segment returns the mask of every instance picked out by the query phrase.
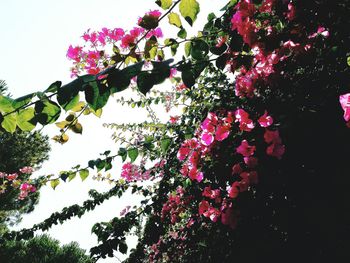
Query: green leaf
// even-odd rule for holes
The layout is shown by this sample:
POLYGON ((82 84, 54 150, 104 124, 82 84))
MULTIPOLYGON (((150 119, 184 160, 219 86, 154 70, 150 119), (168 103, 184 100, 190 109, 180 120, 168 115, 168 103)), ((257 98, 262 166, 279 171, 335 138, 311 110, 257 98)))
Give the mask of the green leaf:
POLYGON ((69 105, 71 101, 75 99, 81 89, 82 89, 84 82, 82 78, 78 78, 68 84, 58 88, 57 93, 57 101, 67 112, 66 108, 68 104, 69 105))
POLYGON ((14 109, 17 109, 23 106, 28 104, 32 99, 35 95, 35 93, 31 93, 31 94, 26 95, 18 98, 14 100, 13 99, 12 105, 14 109))
POLYGON ((1 125, 7 132, 12 133, 16 130, 17 118, 17 113, 13 113, 4 117, 3 121, 2 121, 1 125))
POLYGON ((148 30, 154 29, 158 27, 158 18, 151 15, 146 15, 148 14, 144 15, 139 23, 139 27, 140 26, 145 29, 148 30))
POLYGON ((126 254, 128 249, 128 247, 125 241, 124 240, 120 242, 119 245, 119 252, 123 254, 126 254))
POLYGON ((53 83, 43 92, 45 93, 49 92, 53 93, 55 92, 61 87, 62 83, 61 81, 57 81, 53 83))
POLYGON ((210 48, 210 52, 216 55, 220 55, 226 51, 228 46, 227 45, 225 42, 224 44, 219 47, 213 46, 210 48))
POLYGON ((209 51, 209 47, 207 43, 205 41, 201 40, 196 40, 192 41, 191 55, 194 59, 199 60, 200 60, 204 59, 206 55, 207 55, 209 51))
POLYGON ((87 169, 83 169, 79 171, 79 174, 82 181, 84 181, 89 175, 89 170, 87 169))
POLYGON ((192 44, 191 42, 186 42, 185 45, 185 56, 187 57, 191 54, 192 44))
POLYGON ((132 163, 137 159, 139 153, 137 148, 130 148, 132 149, 128 149, 127 152, 130 159, 132 163))
POLYGON ((169 138, 166 138, 162 139, 160 143, 161 145, 161 149, 163 153, 166 153, 171 143, 171 139, 169 138))
POLYGON ((36 102, 35 107, 35 112, 37 113, 36 117, 37 121, 43 125, 50 124, 56 121, 59 117, 61 112, 61 108, 55 102, 48 100, 44 100, 36 102))
POLYGON ((121 72, 126 78, 130 79, 138 75, 141 71, 144 64, 144 62, 138 62, 140 63, 136 63, 123 69, 121 72))
POLYGON ((55 190, 55 189, 59 184, 60 183, 59 179, 55 179, 50 182, 51 187, 55 190))
POLYGON ((158 43, 156 37, 152 36, 151 38, 146 41, 144 51, 144 55, 146 59, 154 59, 156 55, 157 51, 157 45, 158 43))
POLYGON ((177 35, 179 38, 186 39, 187 35, 187 31, 183 28, 181 28, 181 29, 178 33, 177 35))
POLYGON ((348 57, 347 58, 347 63, 349 67, 350 65, 350 56, 348 57))
POLYGON ((69 181, 69 182, 73 180, 76 176, 76 172, 70 172, 68 177, 69 181))
POLYGON ((183 82, 186 86, 188 88, 192 87, 195 83, 195 78, 193 73, 192 70, 184 70, 186 71, 182 71, 181 77, 183 82))
POLYGON ((159 6, 165 10, 170 8, 172 5, 173 0, 157 0, 156 2, 159 6))
POLYGON ((78 93, 71 101, 63 105, 63 107, 65 110, 66 111, 73 109, 79 102, 80 97, 78 93))
POLYGON ((125 148, 120 148, 118 152, 118 155, 122 157, 122 161, 124 162, 126 160, 127 156, 127 152, 125 148))
POLYGON ((1 95, 0 96, 0 112, 10 112, 14 110, 13 106, 12 103, 13 105, 13 100, 11 98, 1 95))
POLYGON ((107 78, 108 87, 110 88, 111 92, 111 93, 120 92, 124 90, 129 87, 130 82, 130 78, 127 78, 120 70, 116 69, 116 70, 110 73, 107 78))
POLYGON ((153 75, 151 73, 145 72, 141 72, 137 79, 137 84, 139 91, 145 95, 154 85, 155 81, 154 83, 153 75))
POLYGON ((168 16, 169 22, 171 25, 175 25, 176 27, 181 28, 182 26, 182 25, 179 15, 177 13, 171 12, 168 16))
POLYGON ((200 10, 200 7, 197 1, 195 0, 181 0, 179 7, 180 12, 181 14, 190 25, 192 26, 194 21, 195 21, 200 10))
POLYGON ((105 86, 100 84, 96 81, 91 82, 87 83, 89 84, 85 84, 85 98, 91 108, 95 111, 104 107, 108 100, 110 95, 110 93, 109 89, 105 86))
POLYGON ((34 129, 36 125, 35 125, 36 123, 34 122, 35 112, 34 108, 26 108, 28 109, 21 110, 19 111, 17 119, 17 124, 19 128, 23 131, 30 131, 34 129))

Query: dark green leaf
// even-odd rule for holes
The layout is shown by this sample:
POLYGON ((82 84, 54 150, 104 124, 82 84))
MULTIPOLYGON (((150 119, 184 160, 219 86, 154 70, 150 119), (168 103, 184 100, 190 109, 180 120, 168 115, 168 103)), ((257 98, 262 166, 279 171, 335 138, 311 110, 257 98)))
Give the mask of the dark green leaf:
POLYGON ((207 43, 205 41, 201 40, 194 40, 193 42, 192 40, 191 55, 192 57, 197 60, 201 60, 205 58, 209 51, 209 47, 207 43))
POLYGON ((132 149, 128 149, 127 152, 130 159, 132 163, 137 159, 139 153, 137 148, 130 148, 132 149))
POLYGON ((61 87, 62 83, 61 81, 57 81, 53 83, 43 92, 45 93, 49 92, 54 93, 61 87))
POLYGON ((163 153, 166 153, 171 143, 171 139, 169 138, 166 138, 162 139, 160 143, 161 143, 161 149, 163 153))

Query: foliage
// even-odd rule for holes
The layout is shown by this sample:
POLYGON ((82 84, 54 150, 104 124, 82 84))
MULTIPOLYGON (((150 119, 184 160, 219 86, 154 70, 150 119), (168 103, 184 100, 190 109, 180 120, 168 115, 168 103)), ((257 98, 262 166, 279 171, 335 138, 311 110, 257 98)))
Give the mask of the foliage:
POLYGON ((59 241, 53 239, 46 235, 41 235, 27 241, 11 241, 7 242, 5 246, 0 246, 0 256, 1 262, 6 263, 14 262, 21 263, 57 263, 61 262, 74 263, 90 263, 95 262, 88 257, 83 249, 79 248, 78 244, 75 242, 66 245, 60 246, 59 241))
MULTIPOLYGON (((348 91, 350 80, 348 61, 350 41, 348 26, 349 1, 322 1, 232 0, 223 8, 221 17, 209 13, 207 22, 197 36, 188 39, 183 18, 192 26, 200 9, 196 0, 156 1, 165 13, 155 10, 148 12, 136 22, 138 26, 128 31, 118 28, 87 32, 83 36, 85 46, 70 46, 66 55, 73 61, 72 76, 79 76, 67 86, 55 81, 46 91, 30 95, 24 99, 11 100, 4 96, 0 98, 0 109, 3 119, 1 126, 9 132, 24 122, 46 125, 55 122, 63 109, 69 113, 65 121, 56 123, 62 133, 54 139, 62 143, 68 142, 67 131, 82 132, 77 126, 80 115, 91 112, 96 113, 103 108, 112 94, 131 88, 137 94, 131 99, 118 98, 121 104, 146 110, 151 118, 140 124, 106 124, 117 132, 112 137, 123 145, 116 154, 106 151, 101 158, 89 161, 87 167, 73 167, 71 171, 62 171, 59 176, 42 178, 42 183, 50 182, 54 189, 61 181, 72 180, 78 172, 84 180, 91 170, 109 171, 115 158, 119 155, 123 162, 121 179, 114 179, 107 175, 97 176, 125 189, 129 186, 146 197, 139 208, 126 209, 122 215, 109 221, 95 224, 92 229, 100 243, 89 252, 96 258, 112 256, 115 251, 127 253, 126 237, 129 232, 139 234, 139 244, 131 252, 128 262, 210 262, 255 262, 262 259, 275 262, 314 261, 338 261, 350 258, 347 249, 350 241, 348 223, 350 219, 347 187, 350 182, 346 173, 349 137, 350 104, 348 91), (184 113, 180 116, 170 116, 169 123, 160 122, 151 107, 163 103, 166 113, 179 106, 184 113), (159 25, 166 16, 170 24, 180 30, 176 37, 167 38, 162 42, 163 33, 159 25), (166 60, 168 56, 174 56, 182 46, 185 55, 180 61, 166 60), (154 87, 169 79, 172 87, 159 90, 154 87), (30 110, 33 114, 31 119, 19 118, 21 111, 30 110), (80 95, 84 92, 86 100, 80 101, 80 95)), ((18 233, 17 238, 30 237, 34 230, 28 229, 18 233)), ((46 223, 37 226, 46 230, 46 223)))

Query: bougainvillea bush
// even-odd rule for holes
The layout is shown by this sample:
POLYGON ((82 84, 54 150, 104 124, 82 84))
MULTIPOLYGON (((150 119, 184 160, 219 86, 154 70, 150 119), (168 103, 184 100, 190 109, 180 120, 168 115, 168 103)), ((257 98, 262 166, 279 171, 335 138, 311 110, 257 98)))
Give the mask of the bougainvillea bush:
POLYGON ((127 207, 111 221, 96 223, 91 229, 98 237, 99 245, 90 249, 91 254, 95 259, 113 256, 114 251, 127 252, 126 236, 130 233, 138 233, 139 241, 125 262, 256 262, 260 261, 285 262, 345 262, 349 258, 350 207, 348 163, 350 136, 350 76, 349 1, 230 0, 223 8, 219 16, 208 14, 208 21, 196 36, 189 36, 186 29, 195 22, 200 6, 196 0, 157 0, 160 10, 148 10, 130 29, 104 28, 99 31, 86 31, 83 36, 83 45, 70 45, 66 56, 72 61, 72 82, 62 86, 60 82, 53 83, 47 90, 14 100, 1 96, 2 128, 9 132, 33 129, 37 124, 46 125, 56 123, 61 133, 53 138, 60 143, 69 143, 68 132, 81 133, 83 129, 78 117, 92 113, 98 116, 112 94, 117 93, 117 101, 121 104, 148 110, 149 119, 142 123, 110 124, 105 125, 116 130, 114 137, 122 146, 117 152, 106 151, 99 159, 89 161, 87 167, 77 166, 56 176, 41 177, 41 184, 50 183, 54 188, 62 181, 69 183, 78 173, 83 180, 93 172, 99 172, 97 178, 111 182, 113 187, 109 192, 101 194, 91 190, 91 199, 80 206, 69 207, 30 229, 9 233, 2 238, 26 239, 39 229, 46 230, 54 224, 85 213, 113 195, 120 196, 128 189, 145 197, 140 207, 127 207), (169 115, 169 122, 161 122, 152 107, 162 104, 166 113, 175 108, 183 111, 180 115, 169 115), (166 39, 161 27, 165 20, 178 29, 178 34, 166 39), (103 171, 116 171, 114 162, 117 157, 122 158, 123 164, 120 175, 105 176, 103 171), (125 99, 122 92, 127 89, 133 91, 136 97, 125 99))

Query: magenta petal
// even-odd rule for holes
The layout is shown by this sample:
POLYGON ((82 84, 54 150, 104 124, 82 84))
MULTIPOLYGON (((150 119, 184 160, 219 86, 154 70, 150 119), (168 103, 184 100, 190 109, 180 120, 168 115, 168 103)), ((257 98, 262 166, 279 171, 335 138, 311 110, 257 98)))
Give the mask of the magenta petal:
POLYGON ((201 143, 207 146, 209 146, 212 142, 213 144, 214 138, 214 136, 212 134, 204 132, 201 136, 201 143))

